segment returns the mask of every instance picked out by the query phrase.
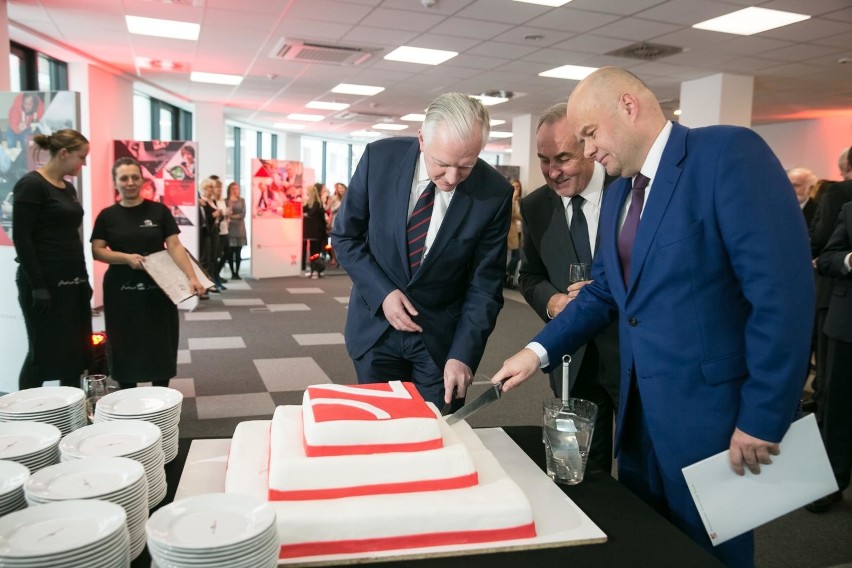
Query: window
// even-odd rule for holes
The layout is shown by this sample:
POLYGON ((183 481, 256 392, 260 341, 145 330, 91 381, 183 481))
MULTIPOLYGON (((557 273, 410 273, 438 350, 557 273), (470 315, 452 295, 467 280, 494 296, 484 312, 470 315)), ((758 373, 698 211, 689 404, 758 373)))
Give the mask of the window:
POLYGON ((301 159, 304 168, 309 168, 313 170, 314 176, 313 182, 324 182, 325 171, 324 170, 324 142, 320 139, 302 136, 301 141, 301 159))
POLYGON ((152 139, 151 130, 151 108, 150 99, 146 96, 140 93, 134 93, 133 102, 133 115, 134 119, 133 128, 133 136, 135 140, 143 141, 152 139))
POLYGON ((351 147, 348 143, 337 141, 327 141, 326 146, 325 173, 324 180, 326 185, 330 187, 335 183, 341 182, 348 185, 349 180, 350 164, 350 155, 351 147))
POLYGON ((67 72, 67 64, 40 53, 26 46, 10 42, 10 86, 13 91, 56 91, 68 89, 67 72))

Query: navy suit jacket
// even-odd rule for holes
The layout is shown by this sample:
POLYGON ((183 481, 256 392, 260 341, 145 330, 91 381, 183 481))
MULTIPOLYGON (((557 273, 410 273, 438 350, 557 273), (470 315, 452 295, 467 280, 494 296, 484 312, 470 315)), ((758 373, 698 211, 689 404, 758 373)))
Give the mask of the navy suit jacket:
POLYGON ((467 179, 458 185, 434 242, 416 273, 412 275, 409 267, 406 231, 410 194, 419 155, 419 144, 417 138, 397 137, 370 143, 364 152, 336 217, 332 233, 332 242, 338 261, 347 271, 353 283, 345 331, 347 349, 351 358, 358 358, 368 351, 389 327, 381 308, 384 297, 397 288, 408 297, 419 313, 414 319, 423 329, 422 340, 438 367, 442 369, 449 358, 460 360, 475 371, 503 303, 502 284, 505 275, 507 235, 510 220, 512 189, 505 177, 479 159, 467 179))
POLYGON ((852 202, 847 202, 842 208, 838 216, 835 229, 818 258, 818 270, 821 275, 831 278, 833 282, 832 292, 824 327, 825 334, 831 337, 847 343, 852 343, 852 272, 847 271, 844 264, 846 256, 852 251, 852 202))
POLYGON ((765 142, 749 129, 723 126, 689 129, 674 123, 640 221, 632 255, 630 280, 625 287, 616 245, 620 214, 630 191, 629 178, 614 183, 604 197, 601 215, 600 247, 593 266, 593 283, 583 288, 579 296, 533 340, 546 347, 551 363, 578 348, 616 318, 620 327, 621 389, 616 438, 619 443, 626 409, 634 395, 630 389, 633 369, 648 430, 661 465, 668 473, 728 448, 735 427, 760 439, 779 442, 793 418, 806 376, 813 316, 813 280, 806 226, 794 192, 778 190, 789 185, 785 172, 765 142))

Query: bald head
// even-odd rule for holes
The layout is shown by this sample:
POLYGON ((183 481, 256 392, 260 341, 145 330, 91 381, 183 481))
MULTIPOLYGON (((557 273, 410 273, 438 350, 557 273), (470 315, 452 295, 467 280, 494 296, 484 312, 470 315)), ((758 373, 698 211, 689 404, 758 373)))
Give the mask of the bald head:
POLYGON ((653 93, 639 78, 624 69, 613 67, 605 67, 596 71, 579 83, 570 96, 567 105, 567 113, 573 134, 584 144, 584 154, 602 164, 610 175, 630 177, 638 173, 653 143, 666 123, 666 119, 653 93))
POLYGON ((839 157, 838 162, 838 166, 840 171, 841 177, 845 180, 852 179, 852 160, 850 160, 850 148, 846 148, 839 157))
POLYGON ((816 175, 810 170, 806 168, 795 168, 788 171, 788 177, 796 193, 797 198, 800 204, 805 203, 808 199, 813 188, 817 181, 816 175))

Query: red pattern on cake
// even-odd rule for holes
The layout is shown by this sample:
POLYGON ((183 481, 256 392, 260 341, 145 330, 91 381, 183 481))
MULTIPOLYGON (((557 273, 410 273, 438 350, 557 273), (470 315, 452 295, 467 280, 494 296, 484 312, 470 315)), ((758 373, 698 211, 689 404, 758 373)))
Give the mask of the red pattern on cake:
POLYGON ((383 383, 360 385, 347 391, 343 391, 318 385, 308 387, 308 397, 311 403, 314 420, 318 423, 340 420, 362 420, 373 421, 406 418, 436 418, 411 382, 401 382, 402 389, 395 389, 391 383, 383 383))

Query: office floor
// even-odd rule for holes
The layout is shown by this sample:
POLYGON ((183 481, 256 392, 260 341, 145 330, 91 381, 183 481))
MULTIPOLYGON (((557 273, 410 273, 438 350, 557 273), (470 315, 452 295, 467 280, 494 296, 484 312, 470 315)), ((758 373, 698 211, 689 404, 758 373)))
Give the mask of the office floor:
MULTIPOLYGON (((178 375, 170 384, 185 394, 179 434, 184 437, 230 437, 238 421, 269 418, 278 404, 300 404, 305 385, 327 382, 355 383, 354 369, 344 347, 342 333, 351 285, 345 273, 330 271, 327 276, 318 280, 299 277, 260 280, 248 279, 226 282, 227 290, 202 303, 195 312, 181 312, 181 333, 178 375)), ((828 568, 852 563, 852 490, 847 490, 845 502, 823 515, 814 515, 800 509, 757 530, 756 562, 760 568, 828 568)), ((489 377, 498 370, 504 359, 522 347, 541 327, 541 323, 516 291, 506 290, 506 301, 477 373, 472 391, 474 395, 487 387, 489 377)), ((474 426, 539 424, 541 400, 551 397, 544 374, 539 381, 531 380, 470 420, 474 426)))

